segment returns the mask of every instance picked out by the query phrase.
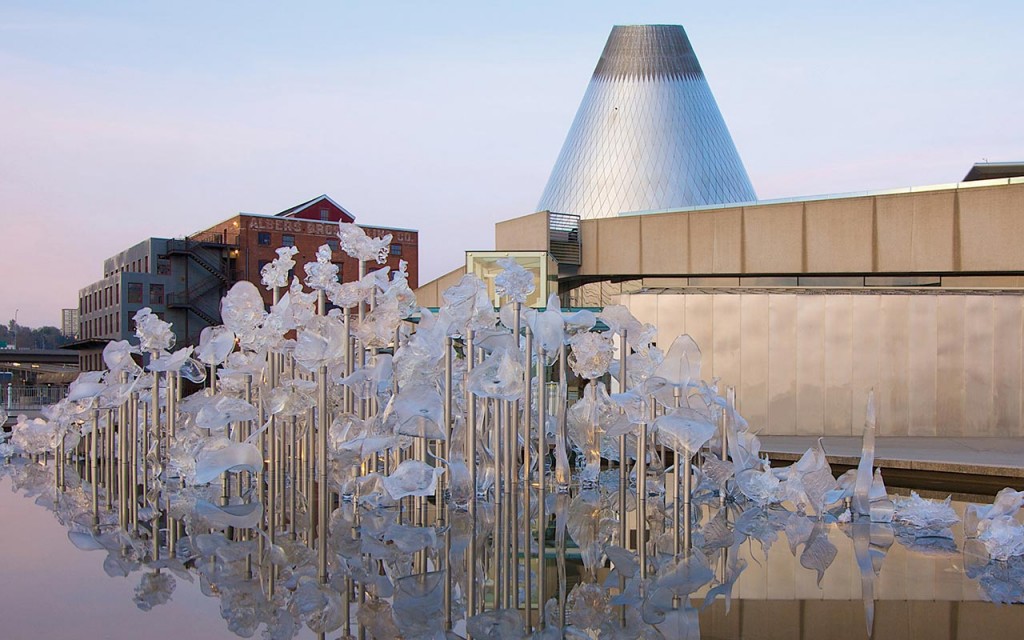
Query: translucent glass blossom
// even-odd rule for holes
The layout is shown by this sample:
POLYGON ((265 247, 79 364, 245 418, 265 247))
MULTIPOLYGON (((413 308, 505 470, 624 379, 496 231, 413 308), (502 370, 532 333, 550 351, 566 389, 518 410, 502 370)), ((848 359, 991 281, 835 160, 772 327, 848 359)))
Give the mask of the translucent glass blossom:
POLYGON ((204 382, 206 377, 205 369, 191 356, 195 347, 188 346, 171 353, 164 353, 150 363, 147 368, 149 371, 179 373, 187 379, 198 384, 204 382))
MULTIPOLYGON (((106 386, 101 380, 104 372, 100 371, 94 372, 83 372, 70 384, 66 400, 70 402, 77 402, 81 400, 90 399, 99 395, 105 390, 106 386)), ((4 420, 0 420, 0 426, 7 417, 5 415, 4 420)))
POLYGON ((707 415, 686 407, 682 407, 672 410, 656 419, 653 426, 656 431, 659 442, 679 453, 686 451, 692 455, 710 439, 716 431, 716 426, 707 415))
POLYGON ((614 346, 607 335, 594 332, 588 332, 575 335, 570 341, 571 351, 569 358, 569 365, 576 374, 587 379, 595 379, 607 373, 614 354, 614 346))
POLYGON ((142 307, 133 317, 136 327, 136 335, 140 340, 140 349, 145 352, 170 350, 175 345, 175 336, 169 323, 165 322, 155 315, 149 307, 142 307))
POLYGON ((471 392, 482 397, 497 398, 505 400, 513 400, 522 396, 525 390, 525 369, 516 354, 512 354, 503 349, 494 352, 480 365, 475 368, 469 376, 467 384, 471 392))
POLYGON ((348 255, 361 261, 374 261, 381 265, 386 262, 392 238, 390 233, 377 238, 368 237, 363 229, 352 223, 340 222, 338 234, 341 247, 348 255))
POLYGON ((221 314, 224 326, 235 334, 244 345, 255 340, 257 329, 263 320, 265 315, 264 303, 258 288, 249 281, 240 281, 233 285, 221 302, 221 314))
POLYGON ((434 496, 437 478, 444 474, 444 469, 440 467, 432 467, 423 462, 415 460, 406 460, 399 465, 392 474, 383 479, 383 486, 395 501, 408 496, 434 496))
POLYGON ((321 366, 329 366, 334 363, 343 360, 345 353, 345 338, 343 325, 337 318, 326 316, 314 316, 305 327, 301 328, 298 332, 294 355, 295 361, 307 370, 312 371, 321 366))
POLYGON ((494 329, 497 319, 486 286, 478 277, 472 274, 466 274, 458 284, 448 289, 442 294, 445 302, 438 311, 438 321, 449 336, 466 336, 470 330, 494 329))
POLYGON ((288 285, 288 277, 290 272, 296 264, 292 257, 299 252, 297 247, 292 246, 290 247, 280 247, 276 251, 278 257, 273 260, 264 266, 261 272, 262 280, 262 284, 268 289, 272 289, 278 287, 284 287, 288 285))
POLYGON ((103 352, 103 360, 108 370, 115 375, 124 372, 134 376, 140 373, 141 369, 135 362, 132 355, 139 353, 139 349, 131 344, 127 341, 112 341, 105 346, 103 352))
POLYGON ((685 397, 685 388, 691 383, 699 380, 701 357, 701 353, 694 340, 688 335, 684 334, 676 338, 662 361, 645 384, 645 388, 648 393, 652 394, 666 407, 675 406, 674 398, 682 393, 685 397))
POLYGON ((316 261, 305 264, 304 269, 307 276, 305 282, 311 289, 319 291, 328 291, 337 283, 339 267, 332 262, 332 252, 328 244, 324 244, 318 248, 316 255, 316 261))
POLYGON ((534 337, 534 343, 539 352, 550 358, 557 354, 565 341, 565 319, 560 310, 560 304, 557 296, 553 295, 548 298, 546 310, 530 315, 530 324, 534 337))
POLYGON ((500 296, 505 297, 514 302, 524 303, 535 290, 534 275, 525 269, 512 257, 507 257, 497 260, 497 264, 504 269, 494 279, 496 291, 500 296))
POLYGON ((222 473, 230 471, 261 471, 263 463, 263 458, 259 450, 253 444, 233 442, 225 437, 209 439, 196 456, 195 476, 192 480, 196 484, 206 484, 218 478, 222 473))
POLYGON ((951 498, 947 497, 943 502, 923 499, 915 491, 911 491, 910 498, 900 499, 895 502, 895 508, 894 521, 903 522, 919 528, 940 530, 950 527, 961 520, 950 505, 951 498))
POLYGON ((204 327, 200 335, 200 343, 196 351, 199 360, 208 365, 219 365, 223 363, 234 348, 235 344, 235 334, 229 329, 221 325, 204 327))

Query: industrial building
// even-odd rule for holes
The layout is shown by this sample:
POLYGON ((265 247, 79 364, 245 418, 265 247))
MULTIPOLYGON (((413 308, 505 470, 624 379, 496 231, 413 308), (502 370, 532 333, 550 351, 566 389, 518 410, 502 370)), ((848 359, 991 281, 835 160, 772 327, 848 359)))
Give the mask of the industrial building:
MULTIPOLYGON (((148 307, 164 320, 172 323, 178 346, 197 344, 202 329, 220 323, 220 300, 231 285, 242 280, 253 282, 263 291, 266 304, 271 304, 271 294, 261 286, 261 268, 276 256, 275 250, 282 246, 295 246, 300 250, 295 256, 298 277, 305 279, 302 265, 315 260, 317 248, 325 244, 331 246, 340 269, 339 276, 344 283, 358 278, 358 268, 355 261, 338 250, 337 225, 339 221, 354 222, 355 217, 325 194, 273 215, 240 213, 204 230, 177 239, 149 238, 105 260, 102 279, 81 289, 79 293, 80 339, 67 348, 78 349, 82 371, 103 369, 102 350, 110 340, 134 339, 133 315, 141 308, 148 307)), ((418 231, 359 225, 370 236, 393 235, 387 265, 397 270, 401 259, 408 263, 410 287, 418 286, 418 231)))

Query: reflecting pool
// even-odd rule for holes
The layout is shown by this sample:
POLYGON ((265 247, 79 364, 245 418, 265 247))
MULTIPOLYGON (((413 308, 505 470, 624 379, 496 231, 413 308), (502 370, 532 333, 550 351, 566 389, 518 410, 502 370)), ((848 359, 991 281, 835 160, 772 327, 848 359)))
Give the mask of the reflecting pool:
MULTIPOLYGON (((16 458, 0 468, 0 513, 5 524, 0 562, 0 586, 5 638, 76 637, 128 638, 347 637, 389 638, 444 637, 447 619, 454 633, 465 638, 465 562, 471 548, 480 565, 477 586, 480 612, 472 620, 477 637, 524 637, 526 563, 496 554, 495 542, 515 519, 501 512, 501 503, 482 503, 477 511, 438 509, 435 501, 408 498, 396 506, 365 508, 334 499, 328 556, 330 579, 324 586, 317 579, 315 533, 302 478, 270 508, 244 487, 166 488, 150 504, 162 506, 122 526, 119 493, 107 490, 105 468, 86 464, 16 458), (265 532, 266 522, 279 522, 282 535, 271 545, 265 532), (443 568, 453 570, 450 584, 443 568)), ((534 632, 540 637, 563 637, 654 638, 991 638, 1014 637, 1024 623, 1024 606, 995 603, 1024 600, 1024 561, 993 561, 975 539, 964 541, 962 525, 928 533, 899 523, 841 522, 828 515, 820 520, 785 509, 741 506, 709 494, 695 501, 690 551, 675 556, 673 531, 651 530, 649 578, 640 582, 637 555, 602 537, 609 493, 599 486, 548 496, 550 518, 543 571, 548 590, 547 629, 534 632)), ((956 500, 950 505, 962 520, 967 503, 956 500)), ((530 566, 534 594, 540 569, 530 566)), ((651 512, 664 508, 651 499, 651 512)))

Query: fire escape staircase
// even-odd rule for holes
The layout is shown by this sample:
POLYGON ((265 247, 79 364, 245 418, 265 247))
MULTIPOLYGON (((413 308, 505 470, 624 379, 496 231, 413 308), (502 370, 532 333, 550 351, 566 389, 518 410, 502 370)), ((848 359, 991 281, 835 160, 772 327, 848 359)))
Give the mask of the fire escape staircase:
MULTIPOLYGON (((209 325, 215 325, 221 322, 218 305, 211 309, 208 299, 219 301, 221 291, 230 284, 230 278, 226 266, 219 264, 221 259, 210 256, 211 250, 204 248, 206 243, 190 239, 174 239, 168 241, 168 255, 186 255, 191 262, 210 274, 189 285, 185 292, 169 294, 166 299, 169 307, 187 309, 209 325), (216 295, 210 296, 213 291, 216 295)), ((214 251, 219 251, 221 247, 217 247, 214 251)))

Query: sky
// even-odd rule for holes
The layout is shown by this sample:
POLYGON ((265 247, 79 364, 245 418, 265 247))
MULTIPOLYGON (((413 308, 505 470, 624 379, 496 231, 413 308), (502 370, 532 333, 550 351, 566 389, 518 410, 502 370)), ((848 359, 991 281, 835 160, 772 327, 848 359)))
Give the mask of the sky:
POLYGON ((5 264, 0 282, 0 322, 60 326, 60 308, 77 306, 77 291, 102 276, 102 260, 148 237, 182 237, 241 212, 274 213, 326 192, 364 224, 419 229, 421 284, 463 264, 465 250, 492 249, 494 222, 533 213, 609 32, 614 24, 672 23, 684 25, 760 199, 957 182, 975 161, 1024 161, 1024 87, 1018 62, 1024 58, 1024 2, 957 2, 612 2, 592 1, 451 2, 241 1, 197 2, 0 0, 0 236, 5 264))

